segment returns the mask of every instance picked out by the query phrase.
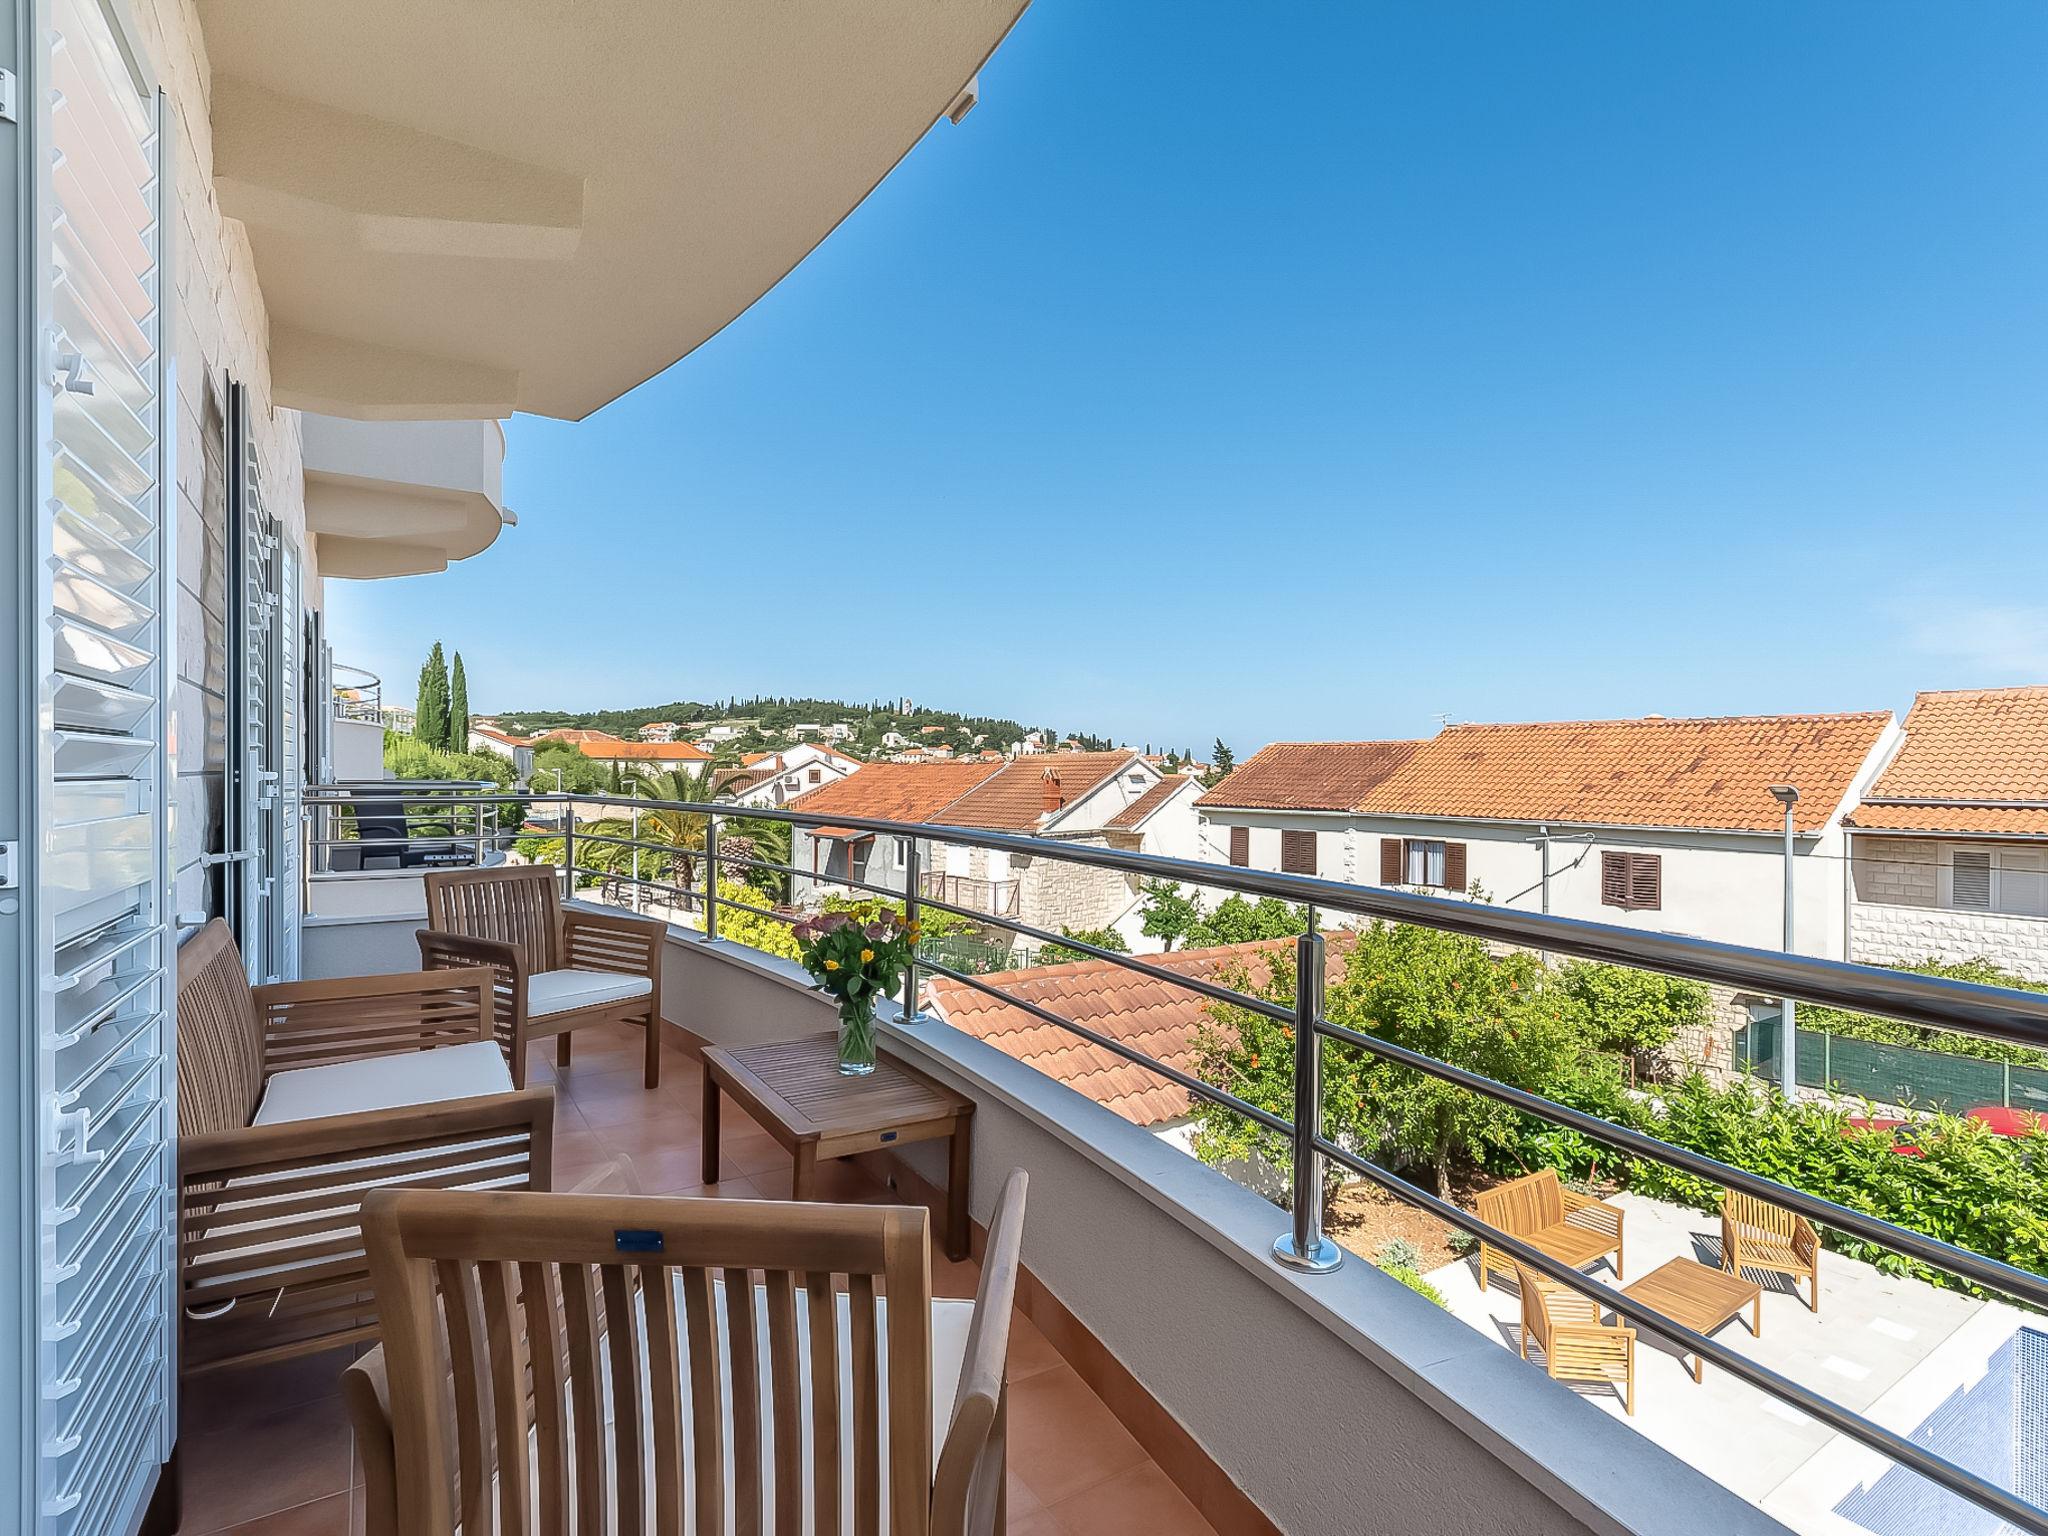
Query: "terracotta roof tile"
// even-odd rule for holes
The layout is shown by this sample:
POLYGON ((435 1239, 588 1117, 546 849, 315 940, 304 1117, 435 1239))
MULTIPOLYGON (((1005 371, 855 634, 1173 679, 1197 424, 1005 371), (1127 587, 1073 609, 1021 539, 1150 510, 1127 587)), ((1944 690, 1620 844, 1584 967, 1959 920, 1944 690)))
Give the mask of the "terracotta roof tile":
POLYGON ((1105 824, 1106 828, 1118 830, 1134 830, 1192 782, 1186 776, 1171 774, 1163 777, 1105 824))
POLYGON ((1372 789, 1411 758, 1423 741, 1314 742, 1275 743, 1260 751, 1201 797, 1197 806, 1255 809, 1341 811, 1352 809, 1372 789))
POLYGON ((974 765, 987 775, 986 780, 932 819, 942 824, 996 831, 1027 832, 1037 830, 1044 814, 1045 774, 1057 774, 1064 803, 1073 804, 1140 755, 1129 751, 1065 752, 1021 756, 997 767, 992 774, 981 764, 974 765))
MULTIPOLYGON (((923 822, 935 820, 939 813, 997 771, 999 765, 968 763, 873 763, 791 801, 786 809, 811 813, 897 821, 923 822)), ((832 829, 844 837, 844 829, 832 829)))
POLYGON ((1904 722, 1904 745, 1850 817, 1851 825, 1866 830, 2048 836, 2048 709, 2048 685, 1997 689, 1921 692, 1904 722), (1883 804, 1887 800, 1919 802, 1915 804, 1883 804))
POLYGON ((630 742, 610 737, 600 737, 596 739, 580 739, 576 744, 584 756, 605 761, 649 761, 702 762, 711 760, 711 754, 687 742, 630 742))
POLYGON ((1783 812, 1767 791, 1771 783, 1794 783, 1802 792, 1795 824, 1803 831, 1819 830, 1836 811, 1890 719, 1888 711, 1866 713, 1477 725, 1448 726, 1364 797, 1355 809, 1372 814, 1609 826, 1669 827, 1766 832, 1781 827, 1783 812))
MULTIPOLYGON (((950 1023, 1083 1094, 1138 1125, 1151 1127, 1187 1114, 1188 1092, 1164 1077, 1051 1024, 1014 1005, 945 977, 927 983, 926 1002, 950 1023)), ((1108 1036, 1179 1070, 1191 1071, 1195 1034, 1208 1018, 1209 1001, 1199 994, 1106 961, 1093 960, 993 974, 980 980, 1108 1036)), ((1143 957, 1150 965, 1211 981, 1236 968, 1245 969, 1255 987, 1270 978, 1269 957, 1293 942, 1278 939, 1143 957)), ((1328 948, 1330 976, 1340 976, 1344 943, 1334 938, 1328 948)))

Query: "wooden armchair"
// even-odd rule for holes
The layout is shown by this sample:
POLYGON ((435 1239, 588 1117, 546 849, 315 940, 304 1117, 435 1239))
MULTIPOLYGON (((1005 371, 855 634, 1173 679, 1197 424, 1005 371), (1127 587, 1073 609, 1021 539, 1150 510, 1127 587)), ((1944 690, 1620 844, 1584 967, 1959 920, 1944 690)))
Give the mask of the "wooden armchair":
POLYGON ((549 867, 513 866, 430 872, 424 878, 429 926, 416 934, 425 969, 489 966, 495 974, 495 1020, 498 1039, 509 1060, 514 1085, 525 1086, 527 1045, 536 1038, 556 1036, 558 1066, 571 1061, 570 1031, 607 1022, 639 1023, 645 1027, 644 1083, 650 1089, 659 1085, 661 1023, 660 976, 665 924, 628 915, 565 910, 561 900, 557 871, 549 867))
POLYGON ((1745 1269, 1807 1278, 1809 1285, 1809 1308, 1818 1313, 1818 1254, 1820 1246, 1816 1230, 1806 1218, 1751 1195, 1730 1190, 1724 1194, 1721 1210, 1723 1270, 1739 1277, 1745 1269))
POLYGON ((493 1040, 487 1002, 491 974, 481 971, 379 976, 251 987, 227 924, 216 919, 183 946, 178 954, 178 1227, 183 1369, 188 1373, 288 1357, 376 1336, 375 1316, 357 1212, 365 1191, 375 1186, 548 1188, 554 1102, 550 1091, 516 1092, 493 1040))
MULTIPOLYGON (((1553 1170, 1545 1169, 1480 1193, 1475 1202, 1481 1220, 1578 1269, 1610 1254, 1616 1278, 1622 1277, 1624 1212, 1620 1208, 1565 1187, 1553 1170)), ((1511 1274, 1515 1267, 1512 1257, 1482 1241, 1479 1250, 1479 1285, 1484 1292, 1491 1273, 1511 1274)))
POLYGON ((930 1299, 928 1214, 917 1208, 592 1196, 378 1192, 365 1213, 385 1345, 345 1373, 345 1391, 366 1456, 366 1536, 446 1536, 456 1528, 500 1532, 580 1531, 852 1530, 906 1536, 996 1536, 1005 1529, 1006 1358, 1022 1232, 1026 1176, 1012 1172, 992 1216, 978 1295, 972 1303, 930 1299), (947 1425, 934 1457, 934 1423, 947 1425), (373 1470, 387 1447, 389 1473, 373 1470))
POLYGON ((1516 1277, 1521 1302, 1520 1355, 1526 1361, 1532 1339, 1541 1348, 1545 1371, 1553 1380, 1608 1381, 1623 1393, 1627 1413, 1633 1417, 1635 1405, 1635 1330, 1629 1326, 1604 1323, 1601 1308, 1592 1300, 1510 1261, 1516 1277))

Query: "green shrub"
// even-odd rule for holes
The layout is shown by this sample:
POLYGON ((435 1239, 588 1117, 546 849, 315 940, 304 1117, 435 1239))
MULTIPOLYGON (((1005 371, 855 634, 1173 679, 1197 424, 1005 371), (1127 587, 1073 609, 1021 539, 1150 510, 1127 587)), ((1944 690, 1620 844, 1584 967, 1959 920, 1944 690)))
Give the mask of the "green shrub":
POLYGON ((1454 1228, 1446 1236, 1446 1246, 1455 1256, 1463 1257, 1471 1253, 1477 1246, 1478 1239, 1471 1233, 1461 1228, 1454 1228))
MULTIPOLYGON (((1120 933, 1112 928, 1074 929, 1063 925, 1061 931, 1065 937, 1094 945, 1099 948, 1119 953, 1129 953, 1129 946, 1120 933)), ((1082 951, 1058 945, 1045 945, 1034 963, 1043 966, 1062 965, 1095 958, 1082 951)))
POLYGON ((1396 1237, 1383 1242, 1375 1252, 1373 1261, 1379 1268, 1391 1270, 1396 1269, 1418 1270, 1421 1252, 1413 1242, 1403 1238, 1396 1237))
POLYGON ((1441 1292, 1412 1267, 1381 1265, 1380 1269, 1406 1287, 1439 1307, 1447 1308, 1447 1303, 1441 1292))
POLYGON ((1585 1009, 1599 1049, 1629 1054, 1652 1051, 1668 1045, 1681 1028, 1704 1026, 1708 1016, 1709 990, 1703 983, 1623 966, 1573 960, 1558 971, 1558 986, 1585 1009))

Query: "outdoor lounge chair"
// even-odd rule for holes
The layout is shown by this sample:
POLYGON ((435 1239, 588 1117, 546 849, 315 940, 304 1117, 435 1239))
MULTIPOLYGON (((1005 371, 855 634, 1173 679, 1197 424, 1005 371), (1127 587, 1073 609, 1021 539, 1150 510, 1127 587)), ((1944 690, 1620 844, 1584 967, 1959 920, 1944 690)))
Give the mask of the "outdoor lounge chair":
POLYGON ((345 1393, 365 1456, 366 1536, 445 1536, 454 1529, 501 1532, 582 1531, 929 1531, 932 1536, 993 1536, 1005 1529, 1006 1357, 1021 1244, 1026 1175, 1012 1171, 992 1213, 977 1296, 972 1303, 930 1298, 928 1217, 924 1209, 592 1195, 489 1196, 387 1191, 373 1197, 365 1219, 386 1342, 345 1373, 345 1393))
POLYGON ((1627 1413, 1633 1417, 1635 1405, 1635 1330, 1625 1325, 1605 1323, 1597 1302, 1513 1263, 1521 1302, 1520 1355, 1526 1361, 1532 1340, 1542 1349, 1544 1370, 1553 1380, 1608 1381, 1623 1393, 1627 1413))
MULTIPOLYGON (((1553 1170, 1544 1169, 1478 1194, 1476 1211, 1483 1221, 1578 1269, 1610 1255, 1617 1280, 1622 1276, 1624 1212, 1620 1208, 1565 1187, 1553 1170)), ((1491 1273, 1509 1274, 1515 1262, 1508 1254, 1482 1241, 1479 1250, 1479 1285, 1484 1292, 1491 1273)))
POLYGON ((358 799, 350 802, 358 838, 333 842, 329 848, 330 865, 336 872, 474 865, 478 861, 474 842, 414 836, 404 802, 397 799, 358 799))
POLYGON ((1818 1235, 1808 1219, 1751 1195, 1730 1190, 1722 1200, 1722 1269, 1738 1276, 1745 1270, 1784 1274, 1809 1280, 1809 1309, 1818 1312, 1818 1235))
POLYGON ((365 1190, 382 1182, 434 1187, 548 1188, 554 1104, 551 1090, 517 1092, 492 1038, 487 970, 390 975, 250 987, 230 929, 216 918, 178 953, 178 1215, 182 1367, 187 1373, 308 1353, 376 1335, 357 1211, 365 1190))
POLYGON ((425 968, 488 966, 495 972, 495 1024, 515 1085, 524 1086, 528 1043, 539 1037, 556 1036, 558 1066, 571 1063, 570 1032, 586 1026, 620 1021, 645 1028, 644 1083, 651 1090, 659 1084, 661 1012, 660 979, 665 923, 629 915, 564 909, 556 869, 539 866, 433 871, 424 877, 428 925, 416 934, 425 968))

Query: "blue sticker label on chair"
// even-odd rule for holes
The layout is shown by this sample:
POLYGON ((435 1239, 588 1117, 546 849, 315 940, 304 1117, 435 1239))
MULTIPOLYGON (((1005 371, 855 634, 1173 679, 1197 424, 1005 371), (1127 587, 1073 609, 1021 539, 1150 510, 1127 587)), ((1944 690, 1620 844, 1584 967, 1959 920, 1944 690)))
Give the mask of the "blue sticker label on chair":
POLYGON ((661 1253, 664 1249, 664 1240, 662 1232, 655 1230, 631 1229, 615 1229, 615 1246, 617 1251, 624 1253, 661 1253))
POLYGON ((882 1133, 880 1140, 886 1143, 895 1140, 899 1132, 893 1131, 887 1131, 882 1133))

